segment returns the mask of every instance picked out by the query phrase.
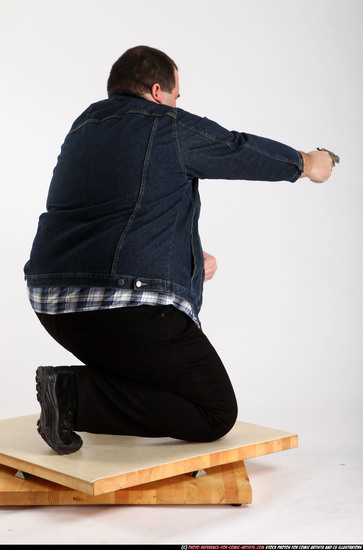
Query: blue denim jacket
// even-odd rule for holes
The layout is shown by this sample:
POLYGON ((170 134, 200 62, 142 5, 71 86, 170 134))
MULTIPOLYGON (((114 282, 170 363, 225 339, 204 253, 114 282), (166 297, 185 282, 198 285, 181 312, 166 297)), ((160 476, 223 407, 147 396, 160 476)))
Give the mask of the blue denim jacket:
POLYGON ((204 271, 203 255, 198 229, 200 206, 198 179, 286 181, 295 182, 303 170, 301 153, 278 142, 248 134, 229 131, 212 121, 179 109, 162 105, 140 98, 114 94, 109 98, 91 105, 74 123, 64 142, 53 175, 47 201, 47 211, 41 215, 29 260, 24 268, 28 286, 35 287, 65 286, 110 287, 171 293, 190 301, 197 316, 201 306, 204 271))

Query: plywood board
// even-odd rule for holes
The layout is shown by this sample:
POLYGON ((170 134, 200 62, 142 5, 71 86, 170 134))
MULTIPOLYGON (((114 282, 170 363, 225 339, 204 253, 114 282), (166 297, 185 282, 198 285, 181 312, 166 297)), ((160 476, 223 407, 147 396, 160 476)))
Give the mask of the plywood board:
POLYGON ((83 447, 72 455, 58 455, 48 447, 40 437, 36 429, 37 415, 29 415, 0 421, 0 463, 91 495, 97 495, 139 485, 201 469, 209 468, 267 454, 297 447, 297 435, 295 434, 239 421, 225 437, 210 443, 192 443, 166 438, 148 438, 82 433, 83 447))
POLYGON ((243 461, 224 465, 208 469, 202 477, 194 478, 186 474, 129 488, 94 496, 33 476, 25 480, 15 477, 15 470, 0 464, 0 506, 36 506, 81 505, 156 505, 185 504, 189 505, 202 504, 240 504, 252 502, 252 492, 247 473, 243 461))

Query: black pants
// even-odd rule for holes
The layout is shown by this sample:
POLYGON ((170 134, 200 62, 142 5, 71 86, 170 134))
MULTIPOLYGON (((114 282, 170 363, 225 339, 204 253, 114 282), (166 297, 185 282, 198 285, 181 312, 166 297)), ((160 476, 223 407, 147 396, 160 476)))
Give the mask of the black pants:
POLYGON ((52 315, 38 314, 39 319, 51 336, 86 366, 73 366, 76 376, 78 400, 75 430, 97 433, 161 437, 165 436, 192 441, 212 441, 226 434, 234 425, 237 414, 237 405, 233 389, 223 364, 207 338, 192 320, 172 306, 140 306, 108 310, 52 315))

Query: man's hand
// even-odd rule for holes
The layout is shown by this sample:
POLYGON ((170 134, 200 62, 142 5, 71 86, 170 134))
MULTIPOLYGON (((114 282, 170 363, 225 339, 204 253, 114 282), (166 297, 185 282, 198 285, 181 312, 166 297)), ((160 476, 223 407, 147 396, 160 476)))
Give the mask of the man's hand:
POLYGON ((213 278, 214 275, 217 269, 217 263, 216 258, 209 254, 205 252, 203 252, 204 262, 205 275, 204 282, 208 281, 213 278))
POLYGON ((327 151, 316 151, 318 150, 307 153, 300 152, 303 157, 304 167, 304 171, 300 177, 308 177, 312 182, 317 183, 321 183, 326 181, 330 177, 332 170, 332 159, 327 151))

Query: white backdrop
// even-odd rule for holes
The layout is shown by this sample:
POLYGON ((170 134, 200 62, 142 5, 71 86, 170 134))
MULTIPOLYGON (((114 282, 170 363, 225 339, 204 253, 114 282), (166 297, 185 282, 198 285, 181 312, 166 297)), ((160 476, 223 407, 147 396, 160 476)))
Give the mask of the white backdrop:
POLYGON ((2 95, 1 100, 1 357, 0 418, 37 412, 34 378, 37 365, 77 364, 76 360, 49 337, 38 322, 27 301, 22 269, 28 257, 40 213, 44 210, 48 186, 60 147, 73 120, 88 104, 106 96, 106 82, 112 63, 129 47, 143 43, 166 51, 179 65, 181 88, 179 107, 213 119, 228 128, 273 138, 305 151, 324 146, 342 156, 329 182, 319 186, 304 180, 295 184, 279 183, 205 181, 201 183, 202 206, 201 232, 204 248, 218 258, 219 269, 215 279, 207 284, 201 318, 205 331, 222 357, 234 384, 240 407, 239 419, 293 431, 339 419, 348 426, 351 417, 362 416, 363 316, 363 241, 362 140, 363 54, 362 40, 363 2, 359 0, 198 0, 166 1, 76 0, 1 0, 2 95))

